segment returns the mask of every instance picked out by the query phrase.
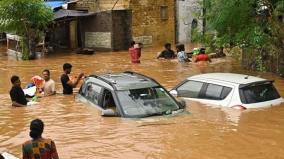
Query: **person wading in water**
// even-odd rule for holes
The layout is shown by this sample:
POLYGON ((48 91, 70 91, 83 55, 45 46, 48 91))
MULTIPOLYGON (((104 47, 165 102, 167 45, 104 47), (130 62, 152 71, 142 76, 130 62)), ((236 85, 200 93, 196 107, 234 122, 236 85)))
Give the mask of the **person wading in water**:
POLYGON ((72 65, 68 63, 65 63, 63 66, 64 73, 61 76, 61 81, 63 88, 63 94, 73 94, 73 88, 75 88, 79 82, 80 80, 84 75, 83 73, 80 73, 76 79, 74 81, 70 80, 69 76, 67 75, 71 73, 72 65))
POLYGON ((44 129, 44 125, 43 121, 39 119, 36 119, 32 121, 30 125, 30 132, 29 134, 32 139, 25 142, 22 147, 23 157, 23 159, 59 159, 58 155, 54 141, 50 139, 46 139, 42 137, 42 134, 44 129))
POLYGON ((21 82, 19 77, 14 75, 14 76, 11 77, 11 82, 13 86, 12 87, 10 91, 10 97, 12 101, 12 106, 18 107, 22 107, 27 106, 28 101, 29 102, 26 98, 24 92, 21 87, 21 82))

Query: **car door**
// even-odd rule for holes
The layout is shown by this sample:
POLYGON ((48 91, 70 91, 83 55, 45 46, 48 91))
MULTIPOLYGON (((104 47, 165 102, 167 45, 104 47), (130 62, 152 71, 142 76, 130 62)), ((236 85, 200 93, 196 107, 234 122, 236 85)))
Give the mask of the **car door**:
POLYGON ((177 94, 177 97, 182 97, 188 99, 195 100, 199 100, 201 93, 204 88, 204 84, 205 84, 204 82, 191 80, 187 80, 175 89, 177 94))
POLYGON ((224 107, 228 106, 232 98, 233 86, 230 86, 226 85, 226 86, 214 83, 206 83, 203 90, 200 95, 200 102, 205 103, 211 105, 226 106, 224 107))
POLYGON ((207 82, 191 80, 187 80, 187 81, 183 83, 175 89, 177 94, 177 97, 183 97, 183 98, 195 101, 199 101, 199 102, 211 105, 216 105, 227 106, 230 102, 232 98, 233 90, 233 85, 224 84, 227 86, 220 85, 216 82, 211 83, 207 82))
POLYGON ((85 91, 84 96, 91 105, 94 105, 100 109, 103 109, 99 106, 102 99, 101 99, 102 97, 102 93, 103 87, 100 86, 94 83, 90 82, 86 84, 85 91))
POLYGON ((99 104, 103 109, 114 109, 112 110, 117 111, 116 108, 117 110, 117 104, 115 100, 114 93, 113 95, 112 91, 108 90, 109 89, 104 88, 102 96, 102 99, 99 104))

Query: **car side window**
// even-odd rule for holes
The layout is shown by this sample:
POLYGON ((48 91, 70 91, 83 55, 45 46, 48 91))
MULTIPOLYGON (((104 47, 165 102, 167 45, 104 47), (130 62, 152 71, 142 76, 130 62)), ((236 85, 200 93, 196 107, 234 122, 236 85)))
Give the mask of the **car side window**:
POLYGON ((104 109, 114 109, 112 110, 116 111, 116 105, 112 94, 109 90, 105 89, 103 92, 103 94, 102 98, 103 98, 102 102, 100 106, 104 109))
POLYGON ((231 92, 232 88, 228 87, 224 87, 221 95, 221 99, 225 99, 229 94, 231 92))
POLYGON ((86 90, 87 84, 83 83, 79 91, 79 95, 80 94, 83 96, 87 95, 86 94, 86 90))
POLYGON ((227 87, 214 84, 208 84, 205 94, 205 97, 203 98, 217 100, 222 100, 226 98, 230 92, 231 92, 232 88, 227 87))
POLYGON ((198 98, 201 90, 204 83, 203 82, 193 81, 188 81, 186 82, 179 87, 177 88, 178 96, 185 97, 194 98, 198 98))
POLYGON ((102 87, 99 86, 92 83, 88 83, 86 89, 85 97, 89 100, 95 104, 99 105, 98 104, 99 98, 101 93, 102 87))

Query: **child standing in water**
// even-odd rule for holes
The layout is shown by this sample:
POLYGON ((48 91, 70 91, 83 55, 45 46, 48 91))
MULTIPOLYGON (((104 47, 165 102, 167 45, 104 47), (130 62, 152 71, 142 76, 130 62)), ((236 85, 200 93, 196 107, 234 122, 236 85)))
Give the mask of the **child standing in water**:
POLYGON ((141 51, 142 44, 136 44, 135 41, 132 41, 130 44, 129 52, 132 64, 133 63, 140 63, 141 51))

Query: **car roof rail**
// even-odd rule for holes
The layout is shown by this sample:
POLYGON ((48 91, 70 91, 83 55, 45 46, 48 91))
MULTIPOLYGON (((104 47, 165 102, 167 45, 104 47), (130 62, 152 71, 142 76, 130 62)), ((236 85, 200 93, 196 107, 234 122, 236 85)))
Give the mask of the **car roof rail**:
POLYGON ((104 82, 112 86, 114 90, 118 90, 117 89, 113 82, 107 80, 101 77, 94 74, 90 75, 89 76, 89 77, 93 77, 103 81, 104 82))
POLYGON ((126 71, 122 73, 124 73, 134 75, 134 74, 137 75, 147 78, 151 80, 160 85, 156 80, 150 77, 136 72, 130 71, 126 71))
MULTIPOLYGON (((160 86, 161 87, 166 90, 163 86, 154 79, 150 77, 136 72, 130 71, 124 71, 126 72, 123 72, 128 74, 135 75, 133 74, 139 75, 143 77, 149 78, 150 79, 160 86)), ((177 103, 177 101, 167 90, 167 94, 172 97, 173 97, 173 98, 177 103)))

